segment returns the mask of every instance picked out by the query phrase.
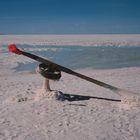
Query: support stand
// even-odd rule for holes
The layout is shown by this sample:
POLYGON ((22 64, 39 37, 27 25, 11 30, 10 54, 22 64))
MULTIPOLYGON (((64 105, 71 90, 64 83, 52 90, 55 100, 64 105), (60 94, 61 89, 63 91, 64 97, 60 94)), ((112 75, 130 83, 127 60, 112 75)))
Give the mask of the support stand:
POLYGON ((43 91, 50 92, 51 91, 50 86, 50 84, 49 79, 45 78, 43 82, 42 89, 43 91))
POLYGON ((51 90, 50 85, 50 80, 59 80, 61 76, 61 71, 58 70, 46 65, 47 64, 42 63, 38 65, 40 66, 38 68, 37 66, 36 72, 40 74, 41 76, 45 78, 43 82, 42 89, 37 91, 37 94, 34 99, 37 100, 39 100, 45 97, 46 98, 53 98, 54 96, 58 96, 59 92, 58 94, 58 91, 55 91, 51 90))

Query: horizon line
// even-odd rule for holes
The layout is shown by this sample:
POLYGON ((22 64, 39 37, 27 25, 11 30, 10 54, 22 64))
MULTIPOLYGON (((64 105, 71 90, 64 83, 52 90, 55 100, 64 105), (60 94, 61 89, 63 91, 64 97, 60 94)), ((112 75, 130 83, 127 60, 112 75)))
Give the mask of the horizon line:
POLYGON ((113 33, 106 33, 100 34, 102 33, 98 34, 46 34, 42 33, 44 34, 40 34, 36 33, 38 34, 0 34, 1 35, 140 35, 140 33, 126 33, 128 34, 124 33, 120 33, 122 34, 116 33, 117 34, 113 33))

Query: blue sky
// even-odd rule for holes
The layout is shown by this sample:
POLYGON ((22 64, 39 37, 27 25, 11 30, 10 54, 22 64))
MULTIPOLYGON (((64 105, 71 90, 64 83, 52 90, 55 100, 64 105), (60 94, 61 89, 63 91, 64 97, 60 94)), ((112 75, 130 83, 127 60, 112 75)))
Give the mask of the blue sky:
POLYGON ((0 0, 0 34, 140 34, 140 0, 0 0))

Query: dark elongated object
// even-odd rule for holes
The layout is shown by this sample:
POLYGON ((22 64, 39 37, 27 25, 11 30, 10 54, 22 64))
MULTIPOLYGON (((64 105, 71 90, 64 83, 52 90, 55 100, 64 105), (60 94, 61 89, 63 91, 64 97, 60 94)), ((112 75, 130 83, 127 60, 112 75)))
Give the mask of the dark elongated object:
POLYGON ((50 67, 47 65, 43 63, 41 63, 40 65, 39 63, 38 71, 42 76, 50 80, 59 80, 61 77, 61 71, 59 69, 55 69, 51 67, 50 67))
POLYGON ((105 83, 95 79, 89 77, 74 71, 65 67, 55 63, 45 58, 29 53, 21 50, 17 48, 15 44, 10 44, 12 45, 8 45, 8 47, 9 51, 16 54, 21 55, 21 54, 37 61, 43 63, 52 68, 56 69, 60 71, 62 71, 69 74, 73 75, 88 81, 100 86, 108 89, 112 91, 117 92, 121 90, 121 89, 111 85, 105 83))

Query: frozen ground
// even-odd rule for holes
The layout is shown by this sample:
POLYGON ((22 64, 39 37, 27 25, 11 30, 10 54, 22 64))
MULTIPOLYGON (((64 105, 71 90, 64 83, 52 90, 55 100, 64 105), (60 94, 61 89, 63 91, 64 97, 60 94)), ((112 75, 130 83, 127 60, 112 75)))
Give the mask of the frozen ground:
MULTIPOLYGON (((54 99, 50 99, 44 98, 38 101, 31 100, 23 101, 18 100, 22 97, 31 97, 36 95, 36 91, 40 88, 43 81, 42 77, 34 72, 16 72, 14 68, 21 62, 26 64, 32 60, 26 58, 22 56, 18 56, 4 52, 6 51, 2 49, 0 51, 0 140, 140 140, 140 106, 129 106, 129 104, 123 104, 120 102, 104 100, 105 99, 98 99, 94 98, 89 100, 73 101, 65 101, 61 102, 54 99), (14 96, 17 100, 12 100, 14 96)), ((131 67, 127 68, 104 70, 94 70, 90 69, 76 70, 79 72, 87 75, 94 78, 108 83, 115 86, 138 93, 140 93, 140 67, 131 67)), ((105 98, 112 99, 121 99, 118 95, 110 91, 72 76, 63 73, 60 81, 56 82, 51 81, 51 88, 62 92, 67 94, 71 94, 88 96, 105 98)))
POLYGON ((43 44, 50 45, 72 45, 89 46, 140 46, 140 35, 138 34, 132 35, 134 34, 127 35, 123 34, 121 35, 117 34, 119 35, 107 34, 109 35, 0 35, 0 44, 7 44, 11 43, 22 44, 39 45, 45 45, 43 44))

